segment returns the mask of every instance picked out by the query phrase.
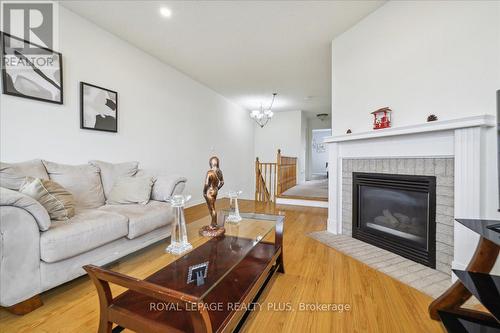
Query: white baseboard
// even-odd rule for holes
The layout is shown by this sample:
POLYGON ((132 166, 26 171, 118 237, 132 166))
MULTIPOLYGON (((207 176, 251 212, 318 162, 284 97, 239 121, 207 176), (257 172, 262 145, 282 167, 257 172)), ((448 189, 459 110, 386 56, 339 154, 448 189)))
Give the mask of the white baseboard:
POLYGON ((203 203, 206 201, 203 199, 199 199, 197 200, 192 200, 187 202, 189 203, 187 203, 185 208, 187 208, 192 207, 203 203))
MULTIPOLYGON (((202 197, 201 199, 194 200, 188 201, 188 202, 185 207, 186 208, 192 207, 201 204, 205 204, 205 201, 202 197)), ((223 194, 224 195, 218 196, 217 200, 226 199, 228 199, 228 196, 223 194)), ((243 200, 247 200, 249 199, 241 198, 243 200)), ((253 200, 252 198, 251 200, 253 200)))
POLYGON ((276 198, 276 204, 292 205, 305 206, 311 207, 328 208, 328 202, 324 201, 303 200, 301 199, 280 198, 279 198, 276 198))

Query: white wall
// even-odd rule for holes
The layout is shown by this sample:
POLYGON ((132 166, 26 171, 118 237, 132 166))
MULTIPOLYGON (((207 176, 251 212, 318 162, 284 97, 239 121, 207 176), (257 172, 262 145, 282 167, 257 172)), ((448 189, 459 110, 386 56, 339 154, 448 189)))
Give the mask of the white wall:
POLYGON ((246 111, 208 88, 64 8, 60 6, 60 50, 63 54, 64 92, 64 105, 57 105, 4 95, 0 96, 0 157, 2 161, 20 161, 38 157, 64 163, 85 163, 92 158, 115 162, 134 160, 140 161, 140 167, 185 175, 188 179, 186 191, 194 196, 194 201, 201 200, 202 185, 208 166, 208 159, 212 153, 219 155, 226 182, 223 190, 241 188, 247 197, 253 197, 253 156, 254 150, 253 125, 246 111), (79 81, 91 83, 118 91, 118 134, 83 130, 79 128, 79 81))
POLYGON ((372 119, 370 112, 380 107, 389 106, 394 110, 393 117, 394 126, 399 126, 425 122, 427 115, 434 113, 441 119, 452 119, 474 114, 495 114, 495 90, 499 88, 500 63, 499 54, 500 42, 499 1, 391 1, 381 7, 345 33, 334 40, 332 53, 333 65, 333 116, 332 126, 335 134, 342 134, 349 128, 357 132, 371 129, 372 119))
POLYGON ((305 132, 303 126, 303 111, 281 111, 275 112, 272 119, 265 127, 261 128, 255 124, 255 149, 254 156, 259 158, 260 162, 276 162, 277 149, 281 149, 282 154, 286 156, 294 156, 298 157, 298 162, 299 168, 297 177, 299 181, 303 176, 305 179, 305 142, 304 144, 305 132))
MULTIPOLYGON (((393 109, 393 123, 394 127, 425 122, 427 115, 436 114, 441 120, 458 118, 470 115, 491 114, 496 116, 495 93, 500 87, 500 1, 390 1, 333 41, 332 48, 332 126, 334 135, 343 134, 349 127, 354 132, 371 130, 372 118, 370 112, 386 105, 393 109)), ((485 157, 483 163, 481 217, 499 218, 496 164, 496 130, 492 128, 486 134, 484 140, 485 157)), ((468 241, 472 237, 470 233, 455 234, 455 244, 460 256, 471 256, 474 248, 468 241)))

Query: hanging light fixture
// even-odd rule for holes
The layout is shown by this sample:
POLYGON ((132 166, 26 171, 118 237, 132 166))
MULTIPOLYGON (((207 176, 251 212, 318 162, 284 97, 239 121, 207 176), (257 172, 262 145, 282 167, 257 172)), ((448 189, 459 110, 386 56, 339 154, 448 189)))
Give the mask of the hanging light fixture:
POLYGON ((328 116, 328 114, 326 113, 319 113, 321 114, 317 114, 316 117, 320 119, 323 122, 328 116))
POLYGON ((274 114, 272 110, 272 107, 274 103, 277 93, 273 93, 273 95, 271 103, 269 107, 270 108, 264 109, 261 103, 260 109, 256 110, 252 110, 250 114, 250 117, 262 128, 270 121, 274 114))

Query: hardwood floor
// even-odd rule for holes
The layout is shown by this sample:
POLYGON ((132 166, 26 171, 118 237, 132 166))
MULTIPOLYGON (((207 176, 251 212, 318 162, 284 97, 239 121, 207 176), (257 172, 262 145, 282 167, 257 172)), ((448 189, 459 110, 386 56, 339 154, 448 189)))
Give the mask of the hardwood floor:
MULTIPOLYGON (((319 208, 265 205, 251 201, 240 201, 241 211, 250 211, 285 214, 284 255, 286 274, 277 274, 260 298, 261 310, 252 312, 241 331, 246 332, 433 332, 444 332, 440 324, 429 319, 427 311, 431 298, 410 287, 399 282, 308 237, 307 233, 326 229, 327 210, 319 208), (311 311, 304 309, 306 305, 310 308, 317 304, 333 307, 335 303, 350 306, 348 311, 311 311)), ((86 275, 41 295, 45 305, 26 316, 16 316, 0 309, 0 332, 96 332, 98 321, 98 300, 93 284, 86 275)), ((165 265, 160 258, 166 244, 161 243, 127 257, 109 266, 114 270, 143 279, 165 265)), ((186 220, 190 222, 207 215, 206 206, 200 205, 186 210, 186 220)), ((225 200, 218 203, 218 208, 224 208, 229 203, 225 200)), ((113 293, 121 292, 121 288, 114 288, 113 293)))

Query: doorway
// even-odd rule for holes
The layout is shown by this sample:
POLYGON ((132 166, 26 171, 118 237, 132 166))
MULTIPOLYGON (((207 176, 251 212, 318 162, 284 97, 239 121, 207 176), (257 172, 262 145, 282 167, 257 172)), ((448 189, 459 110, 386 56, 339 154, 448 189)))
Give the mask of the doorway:
POLYGON ((311 175, 309 180, 322 180, 327 179, 327 172, 328 154, 327 145, 323 142, 325 138, 331 135, 331 129, 313 129, 311 134, 310 153, 310 161, 311 175))
POLYGON ((328 177, 327 170, 328 154, 327 145, 323 143, 323 139, 331 135, 331 129, 312 129, 309 133, 306 147, 307 163, 308 171, 306 176, 306 180, 289 189, 282 194, 283 197, 292 198, 298 198, 307 200, 326 201, 328 198, 328 177))

